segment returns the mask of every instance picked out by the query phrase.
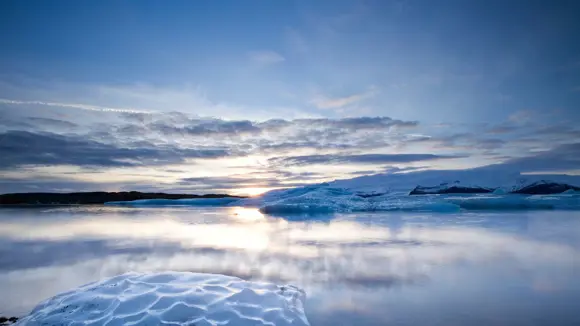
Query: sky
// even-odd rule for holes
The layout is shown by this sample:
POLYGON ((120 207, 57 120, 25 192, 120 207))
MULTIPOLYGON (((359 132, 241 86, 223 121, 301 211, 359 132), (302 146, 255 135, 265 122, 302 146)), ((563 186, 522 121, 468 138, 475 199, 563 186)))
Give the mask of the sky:
POLYGON ((580 173, 580 26, 578 1, 343 0, 325 1, 210 0, 188 1, 5 1, 0 4, 0 192, 122 190, 210 193, 256 194, 267 190, 380 173, 402 173, 438 169, 469 169, 490 166, 527 173, 580 173))

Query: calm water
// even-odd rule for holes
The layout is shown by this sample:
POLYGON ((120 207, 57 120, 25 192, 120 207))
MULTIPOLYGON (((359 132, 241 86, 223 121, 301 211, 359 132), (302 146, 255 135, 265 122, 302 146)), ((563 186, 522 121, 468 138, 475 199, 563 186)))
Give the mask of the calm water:
POLYGON ((345 214, 308 219, 297 217, 289 219, 264 216, 255 210, 239 208, 130 208, 91 207, 16 209, 0 209, 0 315, 23 315, 41 300, 72 287, 128 271, 155 271, 170 270, 218 273, 238 276, 247 279, 299 284, 307 293, 306 311, 311 325, 580 325, 580 212, 566 211, 443 214, 399 213, 345 214))

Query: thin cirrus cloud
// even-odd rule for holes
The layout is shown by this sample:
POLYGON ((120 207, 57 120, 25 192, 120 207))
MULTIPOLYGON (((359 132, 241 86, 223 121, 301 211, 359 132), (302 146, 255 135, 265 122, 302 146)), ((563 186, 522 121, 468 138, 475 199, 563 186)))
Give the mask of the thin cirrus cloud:
POLYGON ((278 158, 271 158, 268 162, 278 166, 302 166, 320 164, 392 164, 409 163, 441 159, 446 159, 465 158, 465 155, 446 155, 424 154, 362 154, 352 155, 344 154, 338 155, 328 154, 326 155, 312 155, 294 156, 278 158))
POLYGON ((580 143, 577 142, 558 146, 552 149, 521 158, 512 158, 501 164, 499 164, 502 168, 522 172, 550 172, 573 171, 580 174, 580 143))
POLYGON ((256 63, 262 65, 269 65, 279 63, 285 61, 285 58, 280 54, 274 51, 268 50, 260 50, 258 51, 253 51, 248 54, 251 60, 256 63))
POLYGON ((487 131, 487 133, 496 135, 497 134, 505 134, 517 131, 519 128, 515 126, 511 125, 502 124, 489 128, 487 131))
POLYGON ((377 91, 373 87, 371 89, 365 92, 342 97, 330 97, 320 94, 315 96, 310 102, 319 109, 336 109, 351 105, 372 97, 376 95, 377 91))
POLYGON ((0 152, 2 156, 0 163, 0 169, 7 169, 21 166, 67 165, 105 167, 123 167, 174 164, 183 162, 189 158, 216 158, 228 156, 227 150, 200 148, 183 148, 164 146, 157 146, 144 142, 137 142, 131 146, 110 144, 104 143, 84 137, 46 133, 35 133, 24 131, 8 131, 0 135, 0 152))
POLYGON ((23 105, 39 105, 55 107, 68 108, 72 108, 93 111, 111 112, 126 113, 149 113, 148 111, 129 108, 118 108, 99 106, 89 105, 83 104, 61 103, 56 102, 36 101, 25 101, 4 99, 0 99, 0 104, 23 105))
POLYGON ((275 188, 295 186, 302 186, 308 184, 308 180, 304 179, 300 181, 294 181, 286 182, 280 179, 272 177, 268 178, 239 177, 231 176, 224 176, 222 177, 207 177, 185 178, 180 180, 177 184, 182 187, 190 187, 193 189, 230 189, 238 187, 265 188, 275 188))

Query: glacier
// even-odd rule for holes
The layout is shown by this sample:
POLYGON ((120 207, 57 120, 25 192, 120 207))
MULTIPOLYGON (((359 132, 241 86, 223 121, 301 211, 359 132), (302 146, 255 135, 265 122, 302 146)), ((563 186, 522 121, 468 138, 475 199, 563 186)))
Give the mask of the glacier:
POLYGON ((28 315, 17 321, 15 325, 150 325, 246 325, 270 325, 305 326, 309 325, 304 309, 305 292, 291 285, 280 286, 270 283, 264 283, 245 281, 236 277, 222 275, 184 272, 170 272, 143 274, 131 272, 86 285, 55 296, 41 303, 28 315))
POLYGON ((580 176, 552 174, 539 175, 524 175, 517 172, 510 172, 479 168, 470 170, 433 170, 410 173, 380 174, 286 189, 273 190, 253 198, 187 199, 176 200, 158 199, 106 203, 110 205, 146 206, 229 206, 258 207, 262 213, 274 215, 307 214, 323 214, 343 212, 392 211, 455 212, 463 210, 526 210, 547 209, 580 210, 580 188, 574 185, 580 185, 580 176))

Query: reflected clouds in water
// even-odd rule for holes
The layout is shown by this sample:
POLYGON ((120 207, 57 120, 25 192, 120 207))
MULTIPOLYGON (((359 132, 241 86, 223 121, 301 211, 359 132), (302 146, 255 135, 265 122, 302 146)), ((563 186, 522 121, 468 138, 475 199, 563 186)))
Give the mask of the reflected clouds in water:
MULTIPOLYGON (((390 303, 402 313, 411 306, 424 304, 425 298, 451 300, 469 291, 487 291, 495 281, 509 280, 518 292, 562 292, 574 285, 574 272, 580 265, 580 253, 577 238, 580 222, 564 213, 548 233, 544 229, 545 212, 524 213, 508 215, 420 214, 369 214, 337 215, 320 219, 288 219, 266 216, 254 209, 243 208, 205 209, 172 209, 88 208, 84 207, 37 210, 3 210, 0 231, 0 285, 12 294, 11 298, 0 298, 0 306, 20 315, 42 299, 81 284, 128 271, 153 271, 170 270, 217 273, 237 276, 248 279, 298 284, 307 291, 314 320, 323 323, 331 322, 346 312, 370 323, 386 322, 395 317, 382 313, 377 307, 390 303)), ((407 323, 422 321, 407 317, 407 323)))

